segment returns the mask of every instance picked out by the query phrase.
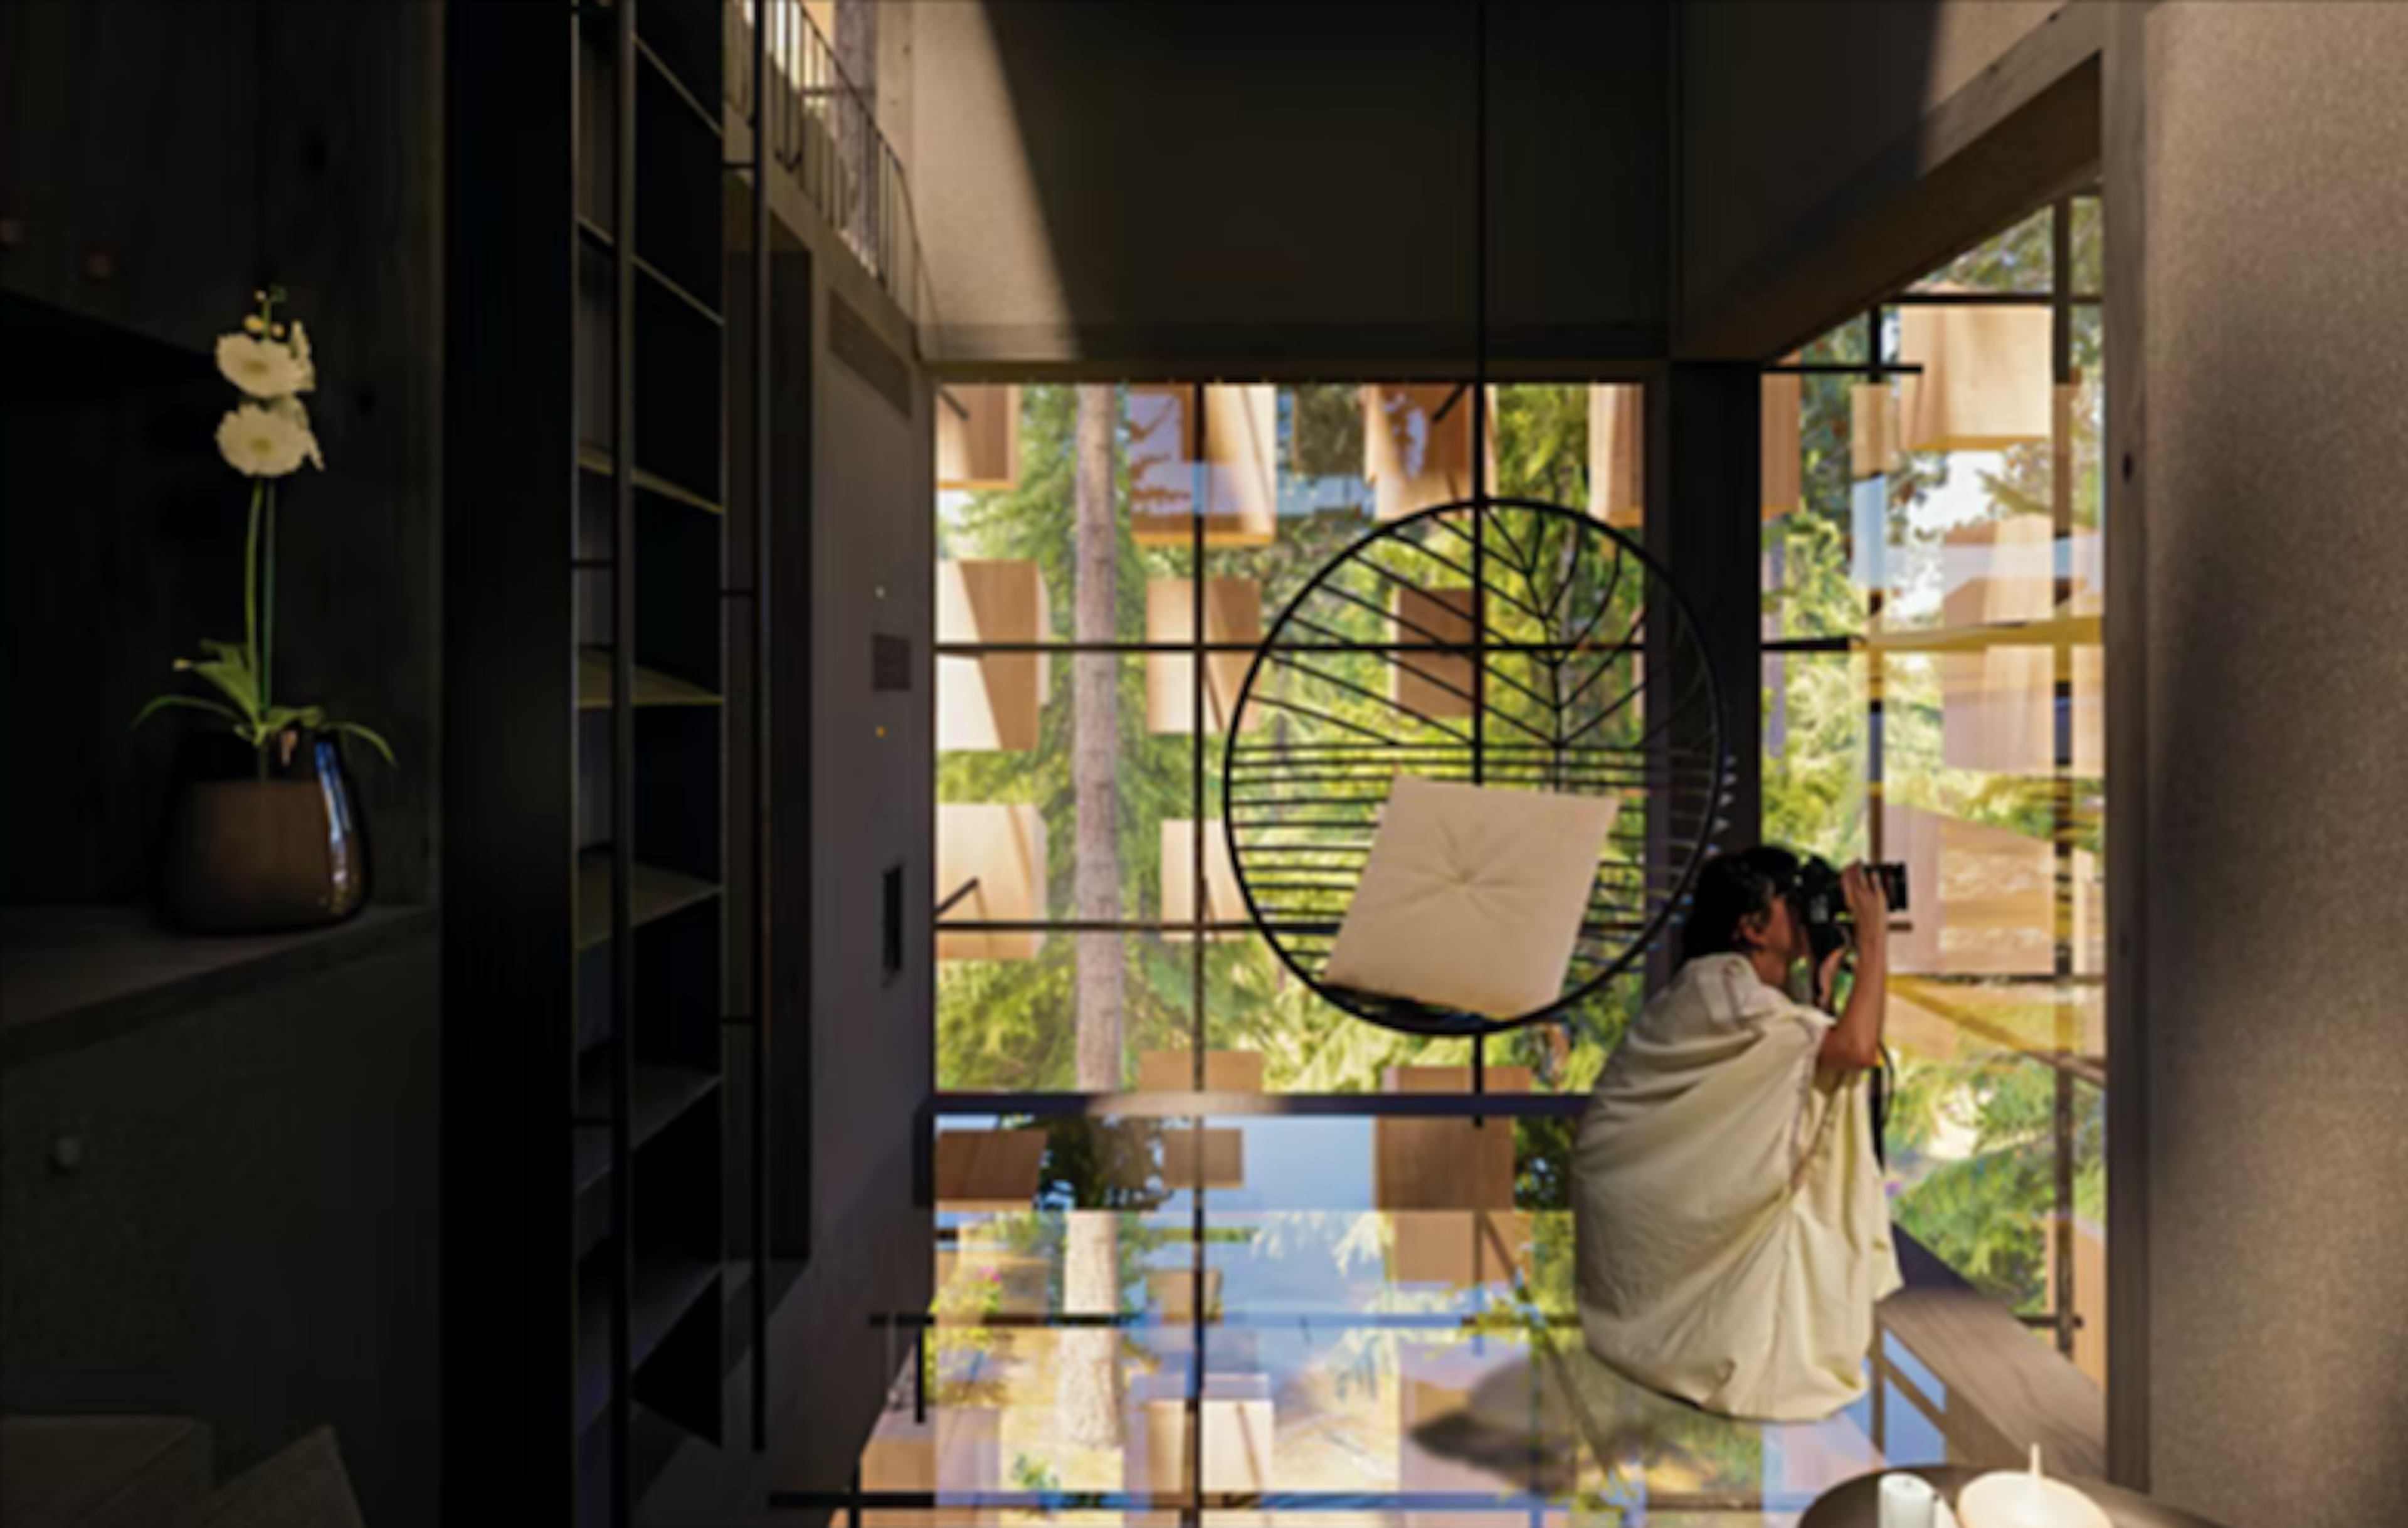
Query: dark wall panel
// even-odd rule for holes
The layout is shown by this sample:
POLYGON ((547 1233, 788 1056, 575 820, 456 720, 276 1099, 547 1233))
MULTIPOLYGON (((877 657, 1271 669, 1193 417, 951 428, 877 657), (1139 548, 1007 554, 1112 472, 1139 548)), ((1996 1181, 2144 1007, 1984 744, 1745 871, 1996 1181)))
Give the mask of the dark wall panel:
POLYGON ((13 904, 130 901, 147 893, 182 717, 167 717, 130 738, 126 723, 151 694, 192 688, 170 669, 204 638, 239 639, 247 485, 217 458, 213 430, 236 397, 208 359, 214 337, 239 323, 261 279, 280 279, 312 336, 321 385, 308 401, 328 469, 302 469, 281 493, 277 693, 383 731, 404 753, 398 771, 353 750, 381 899, 420 903, 432 888, 438 383, 439 7, 395 0, 326 6, 302 1, 190 3, 9 6, 0 25, 6 178, 0 184, 0 268, 10 372, 0 447, 7 650, 45 660, 15 664, 20 715, 42 718, 40 747, 8 750, 0 897, 13 904))
POLYGON ((366 1521, 401 1528, 436 1521, 437 1185, 437 959, 429 935, 385 954, 8 1073, 0 1145, 0 1408, 11 1413, 188 1414, 214 1428, 221 1476, 242 1470, 316 1426, 334 1425, 366 1521), (77 1144, 71 1171, 54 1152, 63 1138, 77 1144))

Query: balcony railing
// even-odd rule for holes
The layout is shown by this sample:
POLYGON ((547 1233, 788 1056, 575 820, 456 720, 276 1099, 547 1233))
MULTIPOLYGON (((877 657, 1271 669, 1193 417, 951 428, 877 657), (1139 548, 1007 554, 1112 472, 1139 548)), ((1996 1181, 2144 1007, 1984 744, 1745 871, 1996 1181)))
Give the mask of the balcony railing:
POLYGON ((920 318, 923 273, 918 239, 902 164, 877 124, 873 102, 846 74, 831 43, 796 0, 727 0, 725 15, 727 101, 747 122, 767 134, 769 153, 864 266, 913 321, 920 318), (767 100, 755 103, 754 20, 765 7, 768 24, 767 100))

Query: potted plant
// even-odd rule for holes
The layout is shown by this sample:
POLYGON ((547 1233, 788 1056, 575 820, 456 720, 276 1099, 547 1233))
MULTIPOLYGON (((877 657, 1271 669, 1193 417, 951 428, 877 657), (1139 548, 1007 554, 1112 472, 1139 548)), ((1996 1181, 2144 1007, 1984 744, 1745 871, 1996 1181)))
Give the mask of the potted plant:
POLYGON ((258 308, 215 348, 219 370, 243 394, 216 432, 220 453, 252 484, 244 566, 245 631, 241 642, 203 640, 203 657, 176 660, 175 670, 199 679, 210 693, 160 694, 140 710, 135 726, 169 708, 199 712, 224 724, 192 736, 164 849, 160 889, 162 912, 174 923, 202 933, 255 933, 334 923, 361 910, 369 893, 367 850, 341 744, 346 736, 358 738, 393 762, 386 739, 364 725, 331 720, 319 706, 282 701, 275 691, 277 502, 280 483, 305 464, 324 468, 302 395, 315 390, 315 370, 305 329, 277 316, 285 293, 273 287, 254 294, 258 308))

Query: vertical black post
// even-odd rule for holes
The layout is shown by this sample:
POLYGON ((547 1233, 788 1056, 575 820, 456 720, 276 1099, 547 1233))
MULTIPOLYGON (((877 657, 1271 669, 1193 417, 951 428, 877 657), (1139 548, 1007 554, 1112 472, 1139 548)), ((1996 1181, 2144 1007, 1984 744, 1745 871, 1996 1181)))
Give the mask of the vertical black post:
POLYGON ((772 691, 771 462, 769 390, 771 382, 771 273, 768 119, 768 5, 756 3, 752 41, 752 200, 751 500, 753 539, 750 582, 752 724, 751 898, 751 998, 753 1048, 752 1074, 752 1277, 749 1294, 752 1349, 750 1397, 752 1442, 755 1453, 765 1451, 768 1423, 768 1355, 771 1121, 768 1106, 772 1032, 771 852, 772 691))
MULTIPOLYGON (((1208 543, 1207 518, 1213 507, 1206 385, 1197 384, 1192 393, 1196 464, 1191 501, 1197 512, 1191 521, 1191 821, 1192 1086, 1200 1092, 1206 1086, 1207 1000, 1204 934, 1206 894, 1204 763, 1207 669, 1205 567, 1208 543)), ((1192 1370, 1189 1395, 1188 1503, 1182 1509, 1182 1521, 1201 1521, 1204 1433, 1202 1416, 1204 1379, 1207 1366, 1205 1321, 1206 1272, 1204 1138, 1205 1119, 1200 1112, 1189 1121, 1192 1132, 1190 1331, 1192 1370)))
POLYGON ((1198 383, 1192 392, 1195 463, 1191 501, 1197 510, 1191 521, 1191 873, 1192 998, 1191 1086, 1199 1092, 1206 1088, 1207 994, 1205 958, 1206 899, 1209 887, 1206 859, 1206 739, 1208 669, 1206 565, 1208 546, 1207 519, 1211 510, 1212 479, 1209 450, 1209 418, 1206 385, 1198 383))
MULTIPOLYGON (((1876 864, 1885 859, 1886 764, 1885 658, 1881 650, 1869 643, 1865 653, 1867 698, 1867 779, 1866 795, 1868 859, 1876 864)), ((1876 369, 1883 365, 1883 308, 1876 305, 1865 317, 1867 359, 1876 369)), ((1865 592, 1868 605, 1867 638, 1877 636, 1884 628, 1887 591, 1877 584, 1865 592)), ((1885 551, 1868 564, 1885 575, 1887 561, 1885 551)), ((1884 518, 1874 526, 1874 535, 1886 538, 1886 502, 1884 518)), ((1870 375, 1886 387, 1887 372, 1877 369, 1870 375)), ((1885 493, 1889 478, 1884 474, 1885 493)))
POLYGON ((614 217, 612 260, 614 295, 610 362, 613 454, 611 769, 609 812, 611 841, 610 951, 612 1035, 610 1077, 613 1233, 617 1286, 610 1301, 611 1388, 609 1407, 610 1520, 624 1528, 633 1521, 632 1410, 636 1240, 631 1089, 637 1052, 636 967, 632 904, 635 836, 635 632, 637 598, 635 512, 636 439, 634 324, 636 267, 637 0, 621 0, 615 10, 614 217))
MULTIPOLYGON (((1473 498, 1472 576, 1473 634, 1471 781, 1476 787, 1484 783, 1485 682, 1488 655, 1487 593, 1485 573, 1487 507, 1491 486, 1487 479, 1488 432, 1486 239, 1486 0, 1477 0, 1473 7, 1474 126, 1473 148, 1474 377, 1470 389, 1473 498)), ((1472 1092, 1484 1092, 1486 1035, 1483 1033, 1472 1039, 1472 1092)), ((1471 1121, 1475 1128, 1484 1125, 1484 1119, 1475 1113, 1471 1121)))
MULTIPOLYGON (((2074 749, 2073 656, 2065 627, 2072 613, 2075 466, 2071 435, 2072 349, 2072 203, 2061 198, 2052 210, 2052 378, 2051 422, 2052 548, 2056 569, 2051 609, 2058 635, 2052 646, 2053 778, 2051 794, 2053 861, 2053 967, 2057 993, 2054 1045, 2067 1058, 2077 1050, 2078 1008, 2069 996, 2075 962, 2071 908, 2075 893, 2073 783, 2074 749)), ((2070 1359, 2074 1352, 2078 1321, 2074 1290, 2075 1078, 2065 1066, 2054 1071, 2055 1190, 2053 1266, 2055 1336, 2059 1352, 2070 1359)))
MULTIPOLYGON (((1760 591, 1762 388, 1760 371, 1751 364, 1676 362, 1647 395, 1649 421, 1647 548, 1692 607, 1700 649, 1723 685, 1722 735, 1727 782, 1717 806, 1710 841, 1725 849, 1756 842, 1761 831, 1761 721, 1755 678, 1761 671, 1760 591)), ((1684 671, 1690 659, 1677 637, 1677 611, 1662 603, 1645 611, 1643 641, 1651 691, 1671 695, 1686 694, 1696 676, 1684 671)), ((1651 778, 1671 778, 1669 761, 1678 750, 1705 750, 1712 741, 1703 715, 1667 728, 1647 765, 1651 778)), ((1658 868, 1675 864, 1669 810, 1651 805, 1646 824, 1649 865, 1658 868)), ((1647 957, 1649 988, 1658 990, 1677 964, 1676 940, 1668 935, 1647 957)))
POLYGON ((576 121, 580 19, 544 5, 453 11, 445 31, 444 137, 480 150, 447 156, 444 194, 443 568, 441 780, 446 842, 441 861, 442 978, 441 1439, 445 1521, 566 1521, 576 1492, 579 1419, 566 1389, 577 1365, 572 1168, 577 1104, 562 1031, 576 999, 575 819, 559 777, 577 749, 576 694, 563 635, 574 629, 576 368, 566 363, 577 336, 576 121))

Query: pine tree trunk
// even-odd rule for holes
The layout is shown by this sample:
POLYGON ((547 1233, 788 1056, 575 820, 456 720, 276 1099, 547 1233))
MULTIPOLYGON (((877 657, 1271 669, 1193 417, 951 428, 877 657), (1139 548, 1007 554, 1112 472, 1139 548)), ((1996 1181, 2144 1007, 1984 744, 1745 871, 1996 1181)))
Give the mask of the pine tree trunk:
MULTIPOLYGON (((1076 815, 1075 900, 1081 921, 1116 921, 1121 915, 1117 847, 1118 664, 1110 654, 1082 654, 1076 658, 1072 782, 1076 815)), ((1081 386, 1076 436, 1075 637, 1082 643, 1110 643, 1116 635, 1115 393, 1111 386, 1081 386)), ((1119 1332, 1113 1327, 1068 1328, 1057 1335, 1057 1402, 1063 1434, 1077 1446, 1116 1449, 1121 1442, 1119 1332)), ((1123 1045, 1123 938, 1107 933, 1076 935, 1077 1088, 1108 1092, 1121 1086, 1123 1045)), ((1071 1314, 1111 1314, 1119 1307, 1116 1223, 1111 1211, 1082 1208, 1067 1217, 1063 1308, 1071 1314)))
MULTIPOLYGON (((1114 921, 1121 916, 1117 844, 1118 661, 1111 653, 1077 656, 1072 766, 1076 831, 1075 885, 1076 915, 1082 921, 1114 921)), ((1114 390, 1109 386, 1079 387, 1076 441, 1075 638, 1082 643, 1109 644, 1116 635, 1117 529, 1114 511, 1114 390)), ((1077 1087, 1083 1092, 1112 1092, 1121 1086, 1123 1045, 1123 938, 1115 933, 1077 935, 1077 1087)))

